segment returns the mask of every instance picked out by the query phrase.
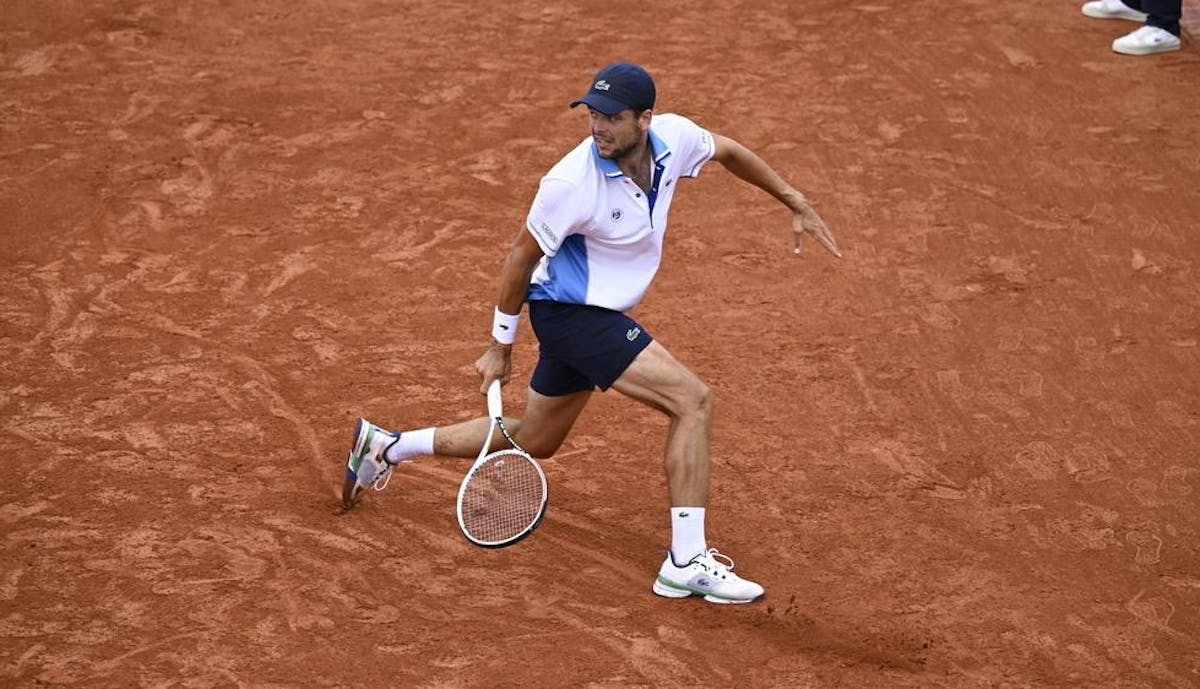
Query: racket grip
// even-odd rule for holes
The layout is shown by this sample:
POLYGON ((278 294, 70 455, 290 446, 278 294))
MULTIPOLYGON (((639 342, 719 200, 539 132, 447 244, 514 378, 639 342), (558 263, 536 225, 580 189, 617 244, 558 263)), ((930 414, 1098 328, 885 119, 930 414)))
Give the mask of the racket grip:
POLYGON ((503 413, 502 408, 502 401, 501 384, 498 378, 492 382, 487 391, 487 397, 488 413, 490 417, 495 418, 502 417, 503 413))

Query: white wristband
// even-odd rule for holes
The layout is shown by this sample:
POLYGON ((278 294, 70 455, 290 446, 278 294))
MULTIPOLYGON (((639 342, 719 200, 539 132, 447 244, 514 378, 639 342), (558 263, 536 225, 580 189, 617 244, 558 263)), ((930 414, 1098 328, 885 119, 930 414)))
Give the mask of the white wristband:
POLYGON ((492 337, 501 344, 510 345, 514 342, 520 318, 520 314, 513 315, 505 314, 497 307, 494 313, 494 317, 492 329, 492 337))

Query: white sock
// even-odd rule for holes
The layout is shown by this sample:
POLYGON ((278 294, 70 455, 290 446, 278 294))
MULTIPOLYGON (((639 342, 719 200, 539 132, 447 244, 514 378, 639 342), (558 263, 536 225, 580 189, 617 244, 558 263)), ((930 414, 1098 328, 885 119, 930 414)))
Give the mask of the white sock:
POLYGON ((419 430, 402 432, 398 441, 390 446, 386 452, 386 459, 394 464, 417 456, 433 454, 435 429, 431 427, 419 430))
POLYGON ((672 538, 671 556, 677 566, 688 563, 691 559, 707 550, 704 527, 705 507, 671 506, 672 538))

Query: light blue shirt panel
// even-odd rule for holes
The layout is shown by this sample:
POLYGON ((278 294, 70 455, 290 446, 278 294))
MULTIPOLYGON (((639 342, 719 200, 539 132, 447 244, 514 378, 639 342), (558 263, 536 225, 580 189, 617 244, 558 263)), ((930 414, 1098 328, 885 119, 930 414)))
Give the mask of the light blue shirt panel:
POLYGON ((550 300, 565 303, 586 304, 589 271, 586 239, 583 235, 575 234, 563 240, 557 252, 546 260, 548 279, 544 282, 532 284, 528 294, 528 300, 550 300))

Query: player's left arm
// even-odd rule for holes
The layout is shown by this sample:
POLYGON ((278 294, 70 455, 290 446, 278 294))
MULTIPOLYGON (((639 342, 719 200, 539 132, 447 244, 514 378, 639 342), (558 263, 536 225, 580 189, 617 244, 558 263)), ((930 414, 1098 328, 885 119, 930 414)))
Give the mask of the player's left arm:
POLYGON ((786 182, 775 170, 753 151, 733 139, 713 133, 715 152, 712 157, 737 177, 764 190, 789 208, 793 213, 794 248, 796 254, 800 254, 804 234, 810 234, 823 246, 837 257, 842 256, 832 233, 803 194, 786 182))

